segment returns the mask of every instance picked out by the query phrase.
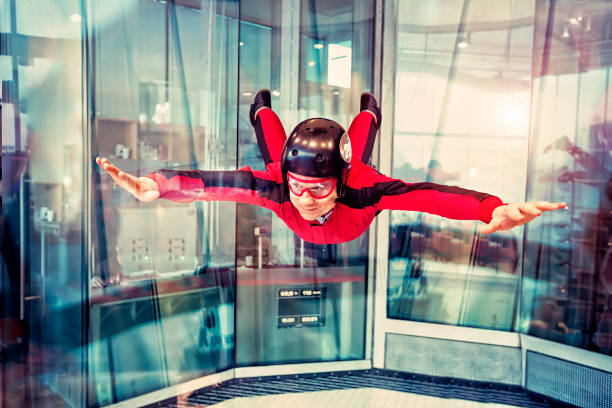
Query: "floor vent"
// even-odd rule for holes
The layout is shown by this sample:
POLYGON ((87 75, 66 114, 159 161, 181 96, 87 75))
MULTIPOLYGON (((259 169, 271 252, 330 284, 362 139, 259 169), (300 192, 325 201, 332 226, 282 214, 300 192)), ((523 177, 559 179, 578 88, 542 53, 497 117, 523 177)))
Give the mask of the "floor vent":
POLYGON ((546 395, 551 398, 584 408, 612 408, 612 373, 531 351, 527 351, 526 368, 526 389, 539 394, 546 395))
MULTIPOLYGON (((216 404, 230 398, 279 394, 369 387, 439 397, 500 404, 531 408, 569 407, 526 392, 519 386, 489 383, 428 376, 385 370, 373 369, 369 370, 261 377, 234 379, 195 391, 185 399, 181 399, 181 407, 198 407, 216 404)), ((173 408, 178 406, 176 397, 145 407, 149 408, 173 408)))

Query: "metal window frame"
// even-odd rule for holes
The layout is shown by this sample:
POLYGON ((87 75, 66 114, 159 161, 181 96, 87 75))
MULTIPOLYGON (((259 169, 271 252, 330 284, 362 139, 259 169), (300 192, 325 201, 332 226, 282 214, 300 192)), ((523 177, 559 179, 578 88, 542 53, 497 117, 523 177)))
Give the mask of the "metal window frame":
MULTIPOLYGON (((377 47, 380 47, 380 61, 382 68, 380 75, 379 90, 381 105, 385 107, 385 111, 393 113, 382 121, 379 136, 379 152, 391 152, 393 147, 394 113, 396 61, 397 20, 398 0, 388 0, 383 2, 382 10, 377 9, 377 21, 381 21, 381 41, 377 42, 377 47)), ((385 346, 385 337, 387 322, 387 295, 388 255, 390 215, 390 211, 384 211, 377 217, 375 238, 376 242, 375 250, 369 254, 371 258, 376 260, 375 271, 375 283, 373 325, 374 329, 373 336, 373 348, 372 359, 373 367, 384 368, 385 346)), ((390 174, 392 167, 390 160, 379 160, 379 170, 385 174, 390 174)))
POLYGON ((361 370, 366 370, 372 368, 371 360, 348 360, 346 361, 336 361, 311 363, 283 364, 267 366, 262 366, 240 367, 234 369, 235 373, 235 378, 244 378, 270 376, 284 375, 303 374, 361 370))

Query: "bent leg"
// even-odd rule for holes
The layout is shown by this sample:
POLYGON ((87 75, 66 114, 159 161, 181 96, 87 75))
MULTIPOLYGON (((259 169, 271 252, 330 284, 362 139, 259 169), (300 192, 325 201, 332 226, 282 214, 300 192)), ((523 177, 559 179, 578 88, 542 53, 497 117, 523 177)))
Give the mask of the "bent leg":
POLYGON ((370 159, 372 152, 378 128, 376 122, 375 115, 369 111, 362 111, 355 117, 350 126, 348 132, 351 144, 351 148, 353 157, 358 157, 362 162, 367 164, 370 159))
POLYGON ((285 130, 279 118, 272 109, 265 107, 258 110, 255 114, 255 122, 254 127, 256 134, 259 147, 266 165, 272 162, 281 161, 282 151, 286 138, 285 130))
POLYGON ((256 95, 253 103, 250 108, 249 117, 251 123, 255 130, 260 151, 266 165, 271 162, 280 161, 284 144, 286 139, 285 131, 279 118, 271 109, 271 97, 269 89, 262 89, 256 95))

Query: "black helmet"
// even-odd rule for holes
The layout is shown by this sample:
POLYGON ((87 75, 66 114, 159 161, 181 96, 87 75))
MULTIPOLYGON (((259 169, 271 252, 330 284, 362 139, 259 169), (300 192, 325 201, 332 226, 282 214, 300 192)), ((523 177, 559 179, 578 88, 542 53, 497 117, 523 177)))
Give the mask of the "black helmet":
POLYGON ((351 152, 349 138, 343 127, 334 121, 322 118, 312 118, 304 121, 296 126, 285 143, 282 154, 281 163, 281 168, 284 182, 287 186, 287 171, 301 175, 324 178, 333 177, 337 178, 337 191, 338 197, 342 197, 350 163, 351 152))

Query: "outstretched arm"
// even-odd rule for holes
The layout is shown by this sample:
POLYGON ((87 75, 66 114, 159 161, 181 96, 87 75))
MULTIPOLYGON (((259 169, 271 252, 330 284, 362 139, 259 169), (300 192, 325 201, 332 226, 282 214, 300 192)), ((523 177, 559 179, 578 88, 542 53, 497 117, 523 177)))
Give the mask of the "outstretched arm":
POLYGON ((398 210, 420 211, 438 215, 451 219, 480 220, 487 224, 479 227, 480 233, 487 234, 500 230, 507 230, 531 221, 544 212, 566 208, 566 203, 553 203, 545 201, 504 204, 499 198, 488 194, 452 186, 446 186, 433 183, 406 183, 401 180, 388 177, 377 172, 368 166, 361 166, 357 164, 356 173, 352 178, 359 183, 361 188, 357 190, 348 189, 346 200, 360 201, 360 206, 374 205, 377 210, 389 209, 398 210))
POLYGON ((97 158, 97 163, 106 170, 116 183, 141 201, 152 201, 158 198, 163 198, 175 202, 185 203, 197 200, 208 201, 224 201, 237 202, 261 206, 274 211, 280 204, 281 198, 280 192, 281 190, 273 172, 256 171, 246 167, 239 170, 229 171, 175 170, 160 170, 143 177, 135 177, 124 172, 112 164, 105 158, 97 158))

